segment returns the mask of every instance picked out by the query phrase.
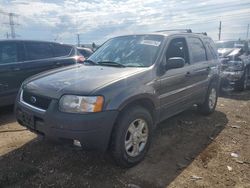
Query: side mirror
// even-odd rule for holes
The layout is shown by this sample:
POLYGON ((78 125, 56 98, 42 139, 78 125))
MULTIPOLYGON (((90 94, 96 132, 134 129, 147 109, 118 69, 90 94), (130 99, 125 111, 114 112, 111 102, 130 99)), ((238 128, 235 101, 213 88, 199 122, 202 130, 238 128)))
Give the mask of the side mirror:
POLYGON ((166 66, 166 70, 180 68, 184 67, 185 63, 185 60, 183 58, 179 57, 172 57, 174 58, 169 58, 167 61, 166 66))

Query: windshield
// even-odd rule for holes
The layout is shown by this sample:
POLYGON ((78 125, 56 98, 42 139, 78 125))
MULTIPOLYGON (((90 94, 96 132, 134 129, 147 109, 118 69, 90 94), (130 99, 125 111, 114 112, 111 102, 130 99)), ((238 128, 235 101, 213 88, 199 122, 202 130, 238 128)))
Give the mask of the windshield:
POLYGON ((244 42, 242 41, 229 41, 225 42, 217 42, 216 45, 217 48, 243 48, 244 46, 244 42))
POLYGON ((109 40, 96 51, 89 59, 90 60, 97 63, 100 62, 114 62, 126 67, 147 67, 151 66, 154 62, 159 48, 163 40, 163 36, 157 35, 133 35, 129 36, 126 36, 114 38, 109 40))

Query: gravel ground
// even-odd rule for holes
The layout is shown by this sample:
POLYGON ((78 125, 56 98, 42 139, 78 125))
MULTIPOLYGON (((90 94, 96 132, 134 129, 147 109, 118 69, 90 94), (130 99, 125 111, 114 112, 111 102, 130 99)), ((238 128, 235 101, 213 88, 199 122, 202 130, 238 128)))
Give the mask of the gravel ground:
POLYGON ((187 187, 216 187, 221 188, 226 187, 245 188, 250 187, 250 91, 239 93, 227 93, 219 99, 218 105, 215 113, 206 117, 199 115, 194 108, 186 111, 161 123, 156 130, 151 148, 145 160, 137 166, 130 169, 122 169, 114 165, 109 155, 104 153, 83 151, 77 148, 57 143, 52 143, 43 139, 28 131, 17 124, 12 113, 12 107, 0 108, 0 187, 100 187, 104 188, 117 187, 143 188, 162 187, 180 188, 187 187))

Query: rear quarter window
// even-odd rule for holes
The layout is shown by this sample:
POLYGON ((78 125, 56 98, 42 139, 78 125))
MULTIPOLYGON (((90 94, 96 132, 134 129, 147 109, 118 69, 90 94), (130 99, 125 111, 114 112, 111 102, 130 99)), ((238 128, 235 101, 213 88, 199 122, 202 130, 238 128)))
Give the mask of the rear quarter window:
POLYGON ((79 53, 85 57, 89 57, 92 53, 84 49, 77 49, 79 53))
POLYGON ((72 49, 72 47, 67 45, 54 44, 53 47, 54 55, 55 57, 68 56, 70 53, 72 49))
POLYGON ((215 59, 219 58, 218 57, 217 49, 214 42, 211 40, 213 39, 207 38, 203 40, 205 41, 204 42, 206 46, 207 52, 208 60, 215 59))

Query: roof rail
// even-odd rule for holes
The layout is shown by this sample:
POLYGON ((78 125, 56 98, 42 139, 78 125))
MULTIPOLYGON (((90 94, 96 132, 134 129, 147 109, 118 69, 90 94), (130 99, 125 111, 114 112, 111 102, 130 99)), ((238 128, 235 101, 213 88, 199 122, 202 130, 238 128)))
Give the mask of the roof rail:
POLYGON ((201 34, 207 36, 207 33, 206 32, 202 32, 200 33, 194 33, 197 34, 201 34))
POLYGON ((177 31, 181 32, 192 33, 192 30, 190 29, 171 29, 169 30, 164 30, 154 31, 157 32, 166 32, 171 31, 169 32, 173 31, 177 31))

